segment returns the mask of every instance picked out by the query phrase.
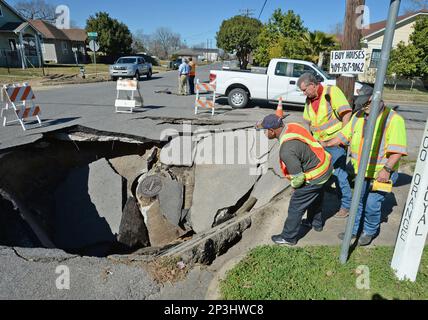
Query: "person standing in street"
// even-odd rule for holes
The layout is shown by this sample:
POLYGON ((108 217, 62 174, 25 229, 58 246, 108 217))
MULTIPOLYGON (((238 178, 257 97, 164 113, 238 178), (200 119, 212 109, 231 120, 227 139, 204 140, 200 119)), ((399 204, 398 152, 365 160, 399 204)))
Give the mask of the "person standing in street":
POLYGON ((189 87, 190 95, 194 95, 195 93, 195 86, 196 68, 196 63, 194 62, 192 57, 190 57, 189 60, 189 65, 190 69, 189 76, 189 87))
MULTIPOLYGON (((376 121, 375 131, 370 153, 369 163, 365 175, 365 179, 353 230, 352 236, 355 240, 359 234, 358 244, 361 246, 368 246, 372 241, 380 232, 381 212, 381 207, 386 195, 388 191, 373 188, 375 182, 394 185, 398 178, 398 170, 401 157, 407 155, 407 140, 405 123, 404 119, 393 110, 385 106, 384 102, 381 101, 380 111, 376 121)), ((356 102, 362 108, 352 118, 350 122, 340 131, 336 137, 329 141, 322 141, 323 147, 329 147, 341 145, 350 145, 351 151, 351 162, 356 175, 358 172, 364 140, 364 131, 367 126, 367 122, 371 109, 372 94, 368 94, 357 97, 356 102)), ((345 233, 340 233, 338 236, 342 241, 345 233)))
POLYGON ((324 185, 329 179, 333 171, 333 167, 331 161, 331 155, 327 152, 322 147, 305 127, 297 123, 290 123, 284 124, 281 118, 274 114, 264 117, 263 122, 257 126, 260 129, 264 129, 269 140, 278 139, 281 145, 280 150, 280 162, 283 173, 290 182, 293 192, 289 203, 288 216, 285 222, 281 234, 272 236, 272 241, 277 244, 284 244, 292 246, 296 245, 298 240, 298 235, 301 225, 313 229, 318 232, 323 231, 322 205, 324 192, 324 185), (302 221, 302 217, 307 211, 307 219, 302 221))
MULTIPOLYGON (((321 142, 329 140, 335 137, 340 130, 348 123, 352 115, 352 109, 340 88, 336 86, 323 86, 312 73, 305 73, 299 79, 297 84, 301 91, 306 95, 307 99, 304 111, 303 117, 315 139, 321 142)), ((341 202, 340 210, 336 213, 335 217, 340 218, 345 218, 349 216, 349 210, 351 206, 352 196, 351 188, 348 179, 346 168, 347 149, 342 146, 333 146, 325 149, 331 154, 334 167, 334 172, 336 188, 341 202)))
POLYGON ((187 95, 187 89, 188 79, 190 71, 190 68, 188 64, 188 60, 187 59, 183 59, 183 61, 178 70, 179 76, 179 88, 178 93, 181 95, 187 95))

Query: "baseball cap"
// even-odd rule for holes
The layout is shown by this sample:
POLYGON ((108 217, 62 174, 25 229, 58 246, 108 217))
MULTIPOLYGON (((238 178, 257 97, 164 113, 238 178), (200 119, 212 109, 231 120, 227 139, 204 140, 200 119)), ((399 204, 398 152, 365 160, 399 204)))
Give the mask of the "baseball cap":
POLYGON ((257 128, 262 129, 277 129, 283 126, 282 118, 281 118, 274 114, 269 114, 271 115, 266 116, 261 123, 257 125, 257 128))
POLYGON ((355 111, 362 109, 362 108, 371 98, 373 94, 373 89, 372 87, 367 85, 362 85, 364 86, 360 89, 359 94, 358 96, 355 96, 354 104, 355 106, 355 111))

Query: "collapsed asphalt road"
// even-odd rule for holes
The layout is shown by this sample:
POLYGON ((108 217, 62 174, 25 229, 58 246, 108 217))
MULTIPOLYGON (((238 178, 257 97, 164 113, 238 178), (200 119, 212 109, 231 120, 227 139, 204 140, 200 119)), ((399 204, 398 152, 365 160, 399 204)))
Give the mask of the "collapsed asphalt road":
MULTIPOLYGON (((176 74, 172 72, 141 84, 146 106, 132 115, 114 114, 113 102, 116 92, 112 83, 64 87, 36 93, 43 110, 44 127, 23 132, 19 126, 1 127, 0 156, 1 167, 0 180, 2 227, 17 226, 1 233, 7 236, 0 250, 0 298, 95 299, 148 299, 161 297, 161 287, 149 264, 160 257, 178 257, 178 270, 188 271, 193 263, 209 264, 236 244, 253 222, 252 215, 288 186, 277 171, 278 159, 274 145, 262 143, 253 130, 254 123, 273 111, 266 105, 256 109, 232 110, 227 106, 222 106, 213 118, 208 111, 197 116, 193 114, 193 97, 182 97, 153 93, 157 89, 175 88, 176 74), (146 178, 157 175, 168 192, 166 197, 159 193, 146 199, 139 198, 137 190, 154 191, 156 183, 150 183, 145 187, 146 178), (138 220, 125 219, 129 228, 120 234, 121 224, 125 211, 138 220), (117 239, 128 245, 127 251, 112 245, 117 239), (143 223, 147 230, 144 237, 135 237, 133 231, 144 230, 143 223), (70 289, 67 290, 66 274, 70 275, 70 289), (52 249, 40 249, 43 243, 52 249), (95 225, 100 232, 90 232, 95 225), (156 237, 166 231, 168 236, 156 237), (156 223, 148 223, 154 216, 156 223), (153 150, 157 159, 152 159, 153 150), (92 218, 84 221, 89 214, 92 218)), ((292 109, 290 121, 299 121, 301 116, 298 109, 292 109)))
MULTIPOLYGON (((266 142, 261 143, 253 127, 255 122, 272 110, 256 110, 251 116, 225 108, 231 115, 228 119, 222 112, 213 118, 204 114, 194 117, 191 97, 173 98, 186 107, 186 112, 169 105, 168 110, 176 116, 144 114, 156 109, 148 106, 141 111, 130 115, 116 115, 111 105, 78 105, 78 95, 69 96, 73 101, 67 101, 67 88, 60 94, 62 103, 45 101, 41 93, 40 103, 45 105, 44 115, 52 115, 43 128, 21 132, 14 126, 2 128, 1 153, 2 168, 0 185, 3 226, 14 226, 7 232, 2 232, 1 273, 0 286, 3 298, 93 298, 146 299, 161 288, 150 271, 150 261, 161 255, 179 257, 188 269, 193 262, 208 264, 238 241, 245 230, 252 223, 250 217, 233 219, 267 203, 288 186, 278 175, 267 169, 270 162, 278 166, 277 155, 268 160, 268 154, 273 146, 266 142), (153 175, 162 176, 162 184, 169 193, 154 195, 144 207, 137 192, 144 179, 153 175), (138 219, 147 229, 145 240, 132 234, 135 220, 125 219, 139 209, 144 219, 138 219), (59 290, 57 282, 63 271, 76 280, 70 290, 59 290), (274 189, 266 189, 265 185, 272 177, 280 181, 274 189), (153 150, 156 155, 156 164, 149 162, 153 150), (122 224, 130 227, 121 234, 122 224), (125 251, 117 243, 129 245, 125 251), (140 272, 137 282, 135 272, 140 272), (130 256, 137 249, 143 249, 130 256), (171 228, 171 220, 176 222, 171 228), (51 249, 38 249, 43 246, 51 249), (28 287, 29 282, 36 285, 28 287)), ((265 138, 261 131, 258 136, 265 138)))

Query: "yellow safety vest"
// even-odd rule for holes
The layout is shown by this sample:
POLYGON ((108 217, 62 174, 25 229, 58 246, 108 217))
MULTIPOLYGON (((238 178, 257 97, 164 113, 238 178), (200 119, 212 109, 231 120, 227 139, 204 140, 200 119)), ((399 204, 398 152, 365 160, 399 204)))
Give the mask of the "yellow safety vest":
POLYGON ((311 102, 308 100, 305 107, 304 116, 305 119, 311 122, 310 128, 315 139, 319 141, 327 141, 333 139, 342 128, 342 121, 339 115, 343 109, 349 109, 349 103, 345 104, 343 94, 340 90, 332 90, 332 86, 326 86, 323 91, 318 110, 318 113, 313 110, 311 102), (344 101, 338 110, 334 110, 331 104, 331 101, 344 101), (327 102, 326 95, 330 97, 330 101, 327 102))
MULTIPOLYGON (((379 171, 381 171, 388 161, 387 155, 391 153, 399 153, 407 156, 407 142, 405 124, 403 118, 390 108, 385 108, 377 119, 370 155, 369 162, 365 176, 368 178, 376 178, 379 171)), ((351 150, 351 162, 357 175, 358 169, 360 163, 362 150, 364 142, 364 131, 365 127, 364 112, 360 109, 353 117, 347 127, 342 130, 343 133, 337 136, 342 140, 350 140, 351 150)), ((399 164, 398 162, 393 169, 398 170, 399 164)))
MULTIPOLYGON (((279 140, 281 145, 286 142, 290 140, 298 140, 304 143, 306 143, 315 154, 320 162, 318 166, 314 168, 307 172, 304 172, 305 180, 309 182, 322 176, 329 170, 331 163, 331 155, 323 149, 323 148, 304 127, 299 124, 295 123, 289 123, 286 130, 279 140)), ((284 162, 280 161, 281 167, 284 174, 288 179, 291 179, 286 166, 284 162)))

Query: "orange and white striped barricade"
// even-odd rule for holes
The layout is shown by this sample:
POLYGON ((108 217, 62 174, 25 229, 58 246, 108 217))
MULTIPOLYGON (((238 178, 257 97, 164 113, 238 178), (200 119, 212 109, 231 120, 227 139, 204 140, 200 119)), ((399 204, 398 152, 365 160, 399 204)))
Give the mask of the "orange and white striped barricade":
POLYGON ((127 79, 122 79, 117 80, 117 96, 115 102, 116 113, 133 113, 133 109, 137 107, 143 107, 143 98, 139 89, 139 82, 134 78, 133 80, 127 79))
POLYGON ((215 114, 216 96, 216 84, 215 82, 211 83, 200 83, 199 79, 198 78, 196 85, 196 90, 195 111, 195 115, 199 114, 198 113, 198 109, 201 108, 207 108, 212 109, 212 116, 216 115, 215 114), (203 97, 201 97, 201 93, 206 93, 207 95, 203 97))
POLYGON ((20 123, 24 131, 26 131, 26 127, 24 121, 36 119, 41 127, 42 123, 39 116, 41 113, 41 108, 34 103, 35 96, 31 87, 28 83, 4 85, 1 91, 2 100, 5 104, 1 111, 1 116, 3 119, 3 126, 16 122, 20 123), (8 115, 16 119, 8 121, 8 115))

